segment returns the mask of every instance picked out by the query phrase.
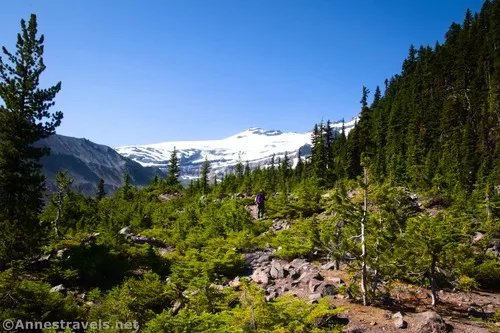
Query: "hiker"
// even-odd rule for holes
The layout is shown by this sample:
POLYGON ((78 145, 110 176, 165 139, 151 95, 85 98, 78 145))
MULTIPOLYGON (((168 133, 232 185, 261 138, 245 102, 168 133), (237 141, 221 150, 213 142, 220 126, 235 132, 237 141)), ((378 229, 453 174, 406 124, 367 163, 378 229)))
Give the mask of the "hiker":
POLYGON ((264 212, 265 208, 264 206, 265 200, 265 196, 263 192, 264 191, 259 191, 259 192, 256 196, 255 201, 257 205, 258 209, 258 219, 263 219, 264 217, 264 212))

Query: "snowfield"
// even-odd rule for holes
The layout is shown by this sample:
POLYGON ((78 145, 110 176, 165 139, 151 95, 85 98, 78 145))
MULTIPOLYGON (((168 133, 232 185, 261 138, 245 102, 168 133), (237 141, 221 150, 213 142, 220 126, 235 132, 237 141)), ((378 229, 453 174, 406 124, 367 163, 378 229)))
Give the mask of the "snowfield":
MULTIPOLYGON (((273 153, 276 159, 282 158, 287 152, 294 167, 298 160, 297 152, 301 147, 302 157, 310 155, 311 136, 312 132, 302 133, 288 132, 284 133, 278 130, 265 130, 261 128, 250 128, 250 129, 226 138, 218 140, 196 141, 175 141, 152 144, 120 147, 116 148, 117 153, 134 160, 144 166, 152 166, 167 169, 170 155, 175 146, 179 153, 182 175, 183 179, 197 178, 202 162, 206 159, 210 162, 212 173, 220 175, 231 171, 237 163, 240 155, 243 163, 248 161, 251 168, 269 166, 273 153)), ((344 124, 346 135, 354 127, 358 118, 356 117, 344 124)), ((341 132, 342 122, 338 122, 331 125, 336 131, 341 132)))

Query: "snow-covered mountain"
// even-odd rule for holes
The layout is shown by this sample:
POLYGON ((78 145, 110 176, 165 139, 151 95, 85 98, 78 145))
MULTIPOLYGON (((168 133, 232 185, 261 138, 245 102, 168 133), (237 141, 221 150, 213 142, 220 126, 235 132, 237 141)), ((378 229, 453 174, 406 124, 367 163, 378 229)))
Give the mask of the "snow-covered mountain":
MULTIPOLYGON (((220 140, 198 141, 176 141, 134 146, 123 146, 115 149, 118 153, 148 167, 158 167, 165 170, 168 168, 168 161, 174 146, 178 150, 181 168, 181 177, 186 180, 198 177, 201 165, 206 157, 210 163, 212 174, 222 175, 233 170, 238 161, 239 155, 244 163, 248 161, 252 169, 258 166, 267 167, 270 163, 271 158, 274 153, 276 160, 283 157, 286 151, 295 167, 298 160, 298 150, 301 149, 302 157, 310 155, 311 139, 311 132, 303 133, 288 132, 284 133, 278 130, 265 130, 261 128, 251 128, 243 132, 220 140)), ((356 117, 344 124, 346 135, 354 127, 358 118, 356 117)), ((331 124, 335 131, 340 132, 342 127, 342 121, 331 124)))

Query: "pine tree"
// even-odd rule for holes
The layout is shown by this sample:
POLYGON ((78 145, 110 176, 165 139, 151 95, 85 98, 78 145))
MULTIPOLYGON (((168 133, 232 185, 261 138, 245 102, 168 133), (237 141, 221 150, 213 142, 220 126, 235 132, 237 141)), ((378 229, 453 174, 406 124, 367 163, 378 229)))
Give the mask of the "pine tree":
POLYGON ((57 188, 55 195, 51 198, 51 202, 55 205, 57 210, 56 217, 53 222, 55 237, 58 238, 60 234, 59 233, 59 224, 61 219, 62 211, 62 207, 66 193, 73 182, 72 178, 68 177, 68 170, 65 169, 57 173, 55 179, 56 184, 57 188))
POLYGON ((97 186, 96 199, 97 201, 101 201, 105 196, 106 194, 104 186, 105 183, 103 178, 100 178, 98 183, 97 186))
POLYGON ((301 155, 302 155, 301 149, 300 147, 297 153, 297 160, 298 158, 297 164, 295 168, 295 173, 296 183, 300 183, 302 180, 304 176, 304 163, 301 155))
POLYGON ((130 200, 132 197, 132 187, 130 181, 130 174, 127 172, 125 172, 124 177, 124 184, 122 190, 123 199, 128 200, 130 200))
POLYGON ((244 172, 244 168, 241 157, 241 151, 238 155, 237 164, 236 162, 235 169, 235 174, 238 180, 240 180, 243 178, 244 172))
POLYGON ((180 175, 180 161, 178 157, 178 152, 175 146, 171 154, 169 161, 169 165, 167 179, 167 184, 172 186, 180 184, 179 179, 178 179, 180 175))
POLYGON ((200 177, 199 182, 200 180, 200 186, 203 194, 208 194, 209 182, 210 164, 207 158, 206 157, 200 169, 200 177))
POLYGON ((250 166, 248 161, 246 161, 244 172, 244 177, 250 177, 251 173, 251 171, 250 166))
POLYGON ((39 78, 46 68, 43 61, 44 44, 44 36, 37 37, 37 16, 32 14, 28 23, 21 19, 21 32, 17 37, 16 53, 10 53, 4 46, 2 49, 7 61, 0 57, 0 96, 4 103, 0 107, 0 233, 2 236, 0 240, 0 264, 11 259, 27 256, 38 251, 40 242, 44 239, 38 217, 43 206, 44 177, 41 172, 40 158, 51 153, 49 148, 36 148, 32 145, 39 140, 51 136, 60 124, 63 114, 59 110, 53 113, 49 111, 54 104, 53 100, 61 88, 61 82, 47 89, 39 88, 39 78))

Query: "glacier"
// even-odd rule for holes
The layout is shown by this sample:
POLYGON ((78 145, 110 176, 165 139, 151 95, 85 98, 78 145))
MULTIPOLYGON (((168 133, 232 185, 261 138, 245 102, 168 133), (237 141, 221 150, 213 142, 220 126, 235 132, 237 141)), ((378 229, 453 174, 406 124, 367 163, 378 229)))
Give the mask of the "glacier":
MULTIPOLYGON (((258 167, 265 168, 269 166, 273 155, 276 161, 287 153, 294 168, 298 161, 298 152, 301 148, 301 157, 309 156, 311 147, 312 131, 306 133, 284 132, 277 130, 267 130, 257 127, 253 127, 224 139, 200 141, 172 141, 152 144, 125 146, 114 148, 118 153, 139 163, 145 167, 155 167, 166 171, 171 153, 175 147, 178 151, 178 156, 180 160, 181 177, 184 182, 198 178, 201 166, 206 158, 210 163, 211 175, 221 176, 228 173, 233 172, 235 166, 240 159, 244 164, 248 162, 251 169, 258 167)), ((355 116, 351 121, 343 123, 346 135, 355 125, 359 118, 355 116)), ((340 133, 342 126, 342 121, 330 124, 336 133, 340 133)))

